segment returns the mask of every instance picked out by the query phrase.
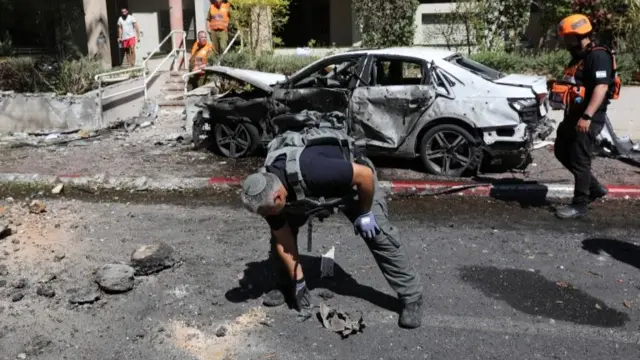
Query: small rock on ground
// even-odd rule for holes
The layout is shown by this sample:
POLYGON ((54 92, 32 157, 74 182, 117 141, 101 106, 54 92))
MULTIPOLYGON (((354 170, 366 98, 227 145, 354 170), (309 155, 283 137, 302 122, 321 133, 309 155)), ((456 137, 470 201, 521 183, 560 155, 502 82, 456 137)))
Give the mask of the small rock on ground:
POLYGON ((136 250, 131 257, 131 265, 135 270, 135 275, 140 276, 149 275, 171 267, 175 265, 175 260, 173 256, 174 251, 172 247, 164 243, 154 243, 156 244, 146 245, 136 250))
POLYGON ((2 288, 6 286, 7 282, 6 280, 0 280, 0 288, 2 288))
POLYGON ((42 201, 38 200, 34 200, 30 203, 29 207, 29 211, 34 214, 38 214, 42 213, 46 211, 46 206, 42 201))
POLYGON ((21 301, 24 297, 24 294, 22 293, 16 293, 11 297, 12 302, 17 302, 21 301))
POLYGON ((101 298, 101 294, 99 290, 98 286, 92 283, 86 287, 81 289, 75 289, 71 291, 72 294, 69 300, 69 303, 74 304, 82 305, 83 304, 89 304, 93 303, 97 301, 101 298))
POLYGON ((0 276, 7 276, 9 273, 6 265, 0 265, 0 276))
POLYGON ((65 254, 56 254, 54 257, 54 262, 59 262, 63 260, 66 256, 65 254))
POLYGON ((27 288, 29 284, 27 279, 26 278, 23 278, 19 279, 12 284, 13 287, 17 289, 22 289, 27 288))
POLYGON ((101 267, 96 273, 96 281, 102 290, 111 293, 120 293, 129 291, 133 289, 135 280, 134 275, 135 271, 131 266, 120 264, 108 264, 101 267))
POLYGON ((50 286, 42 285, 37 288, 37 291, 36 291, 39 296, 42 296, 51 298, 55 296, 55 292, 50 286))
POLYGON ((218 337, 223 337, 227 335, 228 329, 224 326, 220 326, 216 331, 215 335, 218 337))
POLYGON ((12 235, 13 231, 9 226, 8 224, 0 223, 0 240, 1 240, 11 235, 12 235))

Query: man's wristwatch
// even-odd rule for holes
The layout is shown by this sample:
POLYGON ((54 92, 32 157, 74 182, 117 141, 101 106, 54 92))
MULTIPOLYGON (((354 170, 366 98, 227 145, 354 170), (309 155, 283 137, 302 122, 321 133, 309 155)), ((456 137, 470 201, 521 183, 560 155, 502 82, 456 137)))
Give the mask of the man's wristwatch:
POLYGON ((591 121, 589 120, 592 120, 592 116, 589 115, 585 113, 583 113, 581 117, 581 119, 587 120, 591 121))

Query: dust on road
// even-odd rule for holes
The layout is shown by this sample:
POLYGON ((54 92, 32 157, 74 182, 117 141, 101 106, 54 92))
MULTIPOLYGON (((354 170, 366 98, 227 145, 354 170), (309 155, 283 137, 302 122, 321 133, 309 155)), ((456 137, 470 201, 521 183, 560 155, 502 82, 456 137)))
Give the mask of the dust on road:
POLYGON ((397 328, 398 304, 364 244, 345 220, 337 216, 315 226, 313 253, 303 253, 303 265, 315 294, 329 290, 334 296, 324 301, 333 308, 364 311, 367 329, 345 341, 323 328, 315 318, 300 322, 295 313, 285 307, 273 309, 261 307, 260 297, 267 288, 265 259, 269 238, 266 225, 240 208, 236 199, 174 198, 153 202, 153 195, 131 197, 104 195, 80 200, 42 198, 47 211, 31 214, 23 197, 2 204, 2 219, 15 232, 0 241, 0 311, 0 359, 30 358, 59 359, 289 359, 382 358, 388 359, 431 358, 445 359, 528 358, 598 359, 638 358, 640 335, 640 280, 638 202, 605 202, 596 204, 588 219, 560 223, 546 207, 525 207, 520 204, 453 196, 390 201, 390 213, 425 284, 426 308, 423 327, 412 332, 397 328), (94 271, 106 264, 129 264, 132 253, 143 245, 163 242, 175 249, 176 264, 152 275, 136 276, 133 290, 116 295, 98 291, 99 298, 72 304, 79 292, 95 292, 94 271), (318 279, 319 255, 335 245, 337 265, 333 279, 318 279), (51 297, 38 290, 44 285, 55 292, 51 297))

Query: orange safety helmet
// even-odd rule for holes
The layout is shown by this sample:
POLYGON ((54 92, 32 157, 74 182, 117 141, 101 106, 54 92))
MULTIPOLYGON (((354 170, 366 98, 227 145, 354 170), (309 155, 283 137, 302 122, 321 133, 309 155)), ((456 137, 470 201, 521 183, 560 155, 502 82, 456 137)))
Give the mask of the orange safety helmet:
POLYGON ((584 15, 580 14, 575 14, 569 16, 565 18, 559 23, 558 30, 558 36, 563 37, 570 35, 584 36, 592 32, 593 29, 591 23, 588 18, 584 15))

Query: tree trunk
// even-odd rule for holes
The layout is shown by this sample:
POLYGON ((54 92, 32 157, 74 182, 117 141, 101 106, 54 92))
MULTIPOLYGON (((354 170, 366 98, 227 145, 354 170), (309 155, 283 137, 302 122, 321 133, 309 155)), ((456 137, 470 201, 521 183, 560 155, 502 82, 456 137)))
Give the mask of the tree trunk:
POLYGON ((272 19, 272 12, 270 7, 262 5, 260 6, 256 6, 251 9, 250 42, 250 48, 254 54, 259 55, 264 52, 271 52, 273 48, 272 19))

